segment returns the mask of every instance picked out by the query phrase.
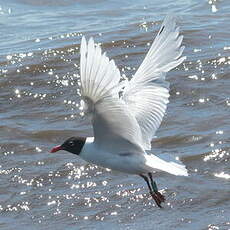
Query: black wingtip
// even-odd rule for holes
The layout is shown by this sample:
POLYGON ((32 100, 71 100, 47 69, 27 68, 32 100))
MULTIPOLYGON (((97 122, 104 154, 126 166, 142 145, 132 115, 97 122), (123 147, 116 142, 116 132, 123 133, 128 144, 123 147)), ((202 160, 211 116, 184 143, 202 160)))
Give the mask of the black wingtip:
POLYGON ((162 33, 165 27, 164 25, 159 32, 159 35, 162 33))

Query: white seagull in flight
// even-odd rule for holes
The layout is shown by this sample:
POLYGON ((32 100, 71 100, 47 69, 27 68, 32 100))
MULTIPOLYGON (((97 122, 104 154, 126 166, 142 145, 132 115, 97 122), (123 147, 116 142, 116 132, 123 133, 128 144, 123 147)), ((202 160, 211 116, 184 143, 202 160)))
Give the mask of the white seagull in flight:
POLYGON ((119 70, 113 60, 109 60, 105 53, 102 53, 101 48, 95 45, 93 37, 87 42, 83 35, 81 43, 80 69, 81 91, 81 98, 84 102, 84 109, 85 113, 91 115, 94 135, 95 136, 86 138, 72 137, 66 140, 62 145, 54 147, 50 152, 56 152, 60 150, 65 150, 79 156, 89 162, 104 167, 126 173, 139 175, 146 181, 151 195, 159 207, 161 207, 161 203, 165 201, 164 197, 158 190, 152 174, 153 171, 164 171, 173 175, 186 176, 188 175, 186 168, 183 164, 167 161, 145 151, 151 150, 151 141, 163 118, 169 98, 169 84, 165 79, 166 73, 181 64, 187 58, 181 56, 184 49, 181 45, 183 38, 179 33, 179 27, 176 27, 175 18, 167 15, 151 47, 139 68, 130 81, 121 81, 121 76, 119 70))

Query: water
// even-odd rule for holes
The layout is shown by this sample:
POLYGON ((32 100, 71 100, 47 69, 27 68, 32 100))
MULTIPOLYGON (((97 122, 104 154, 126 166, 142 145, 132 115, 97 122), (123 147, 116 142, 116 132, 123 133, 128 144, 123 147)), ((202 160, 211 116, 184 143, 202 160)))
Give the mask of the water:
POLYGON ((0 131, 0 228, 4 230, 19 229, 53 229, 57 230, 68 229, 193 229, 230 229, 229 200, 229 187, 230 173, 229 169, 230 101, 229 91, 230 77, 230 5, 228 1, 184 0, 105 1, 41 0, 0 1, 0 131), (79 72, 79 44, 83 33, 88 39, 91 35, 115 61, 122 73, 130 77, 141 62, 163 19, 168 12, 179 15, 179 22, 184 39, 186 62, 166 75, 171 84, 170 101, 166 115, 152 146, 153 152, 159 155, 170 154, 180 157, 189 170, 190 178, 177 177, 162 173, 155 174, 158 185, 167 198, 164 209, 157 208, 148 194, 148 190, 143 180, 137 176, 120 174, 87 163, 75 156, 67 153, 49 154, 50 149, 72 135, 89 136, 92 132, 88 121, 80 118, 76 82, 79 72))

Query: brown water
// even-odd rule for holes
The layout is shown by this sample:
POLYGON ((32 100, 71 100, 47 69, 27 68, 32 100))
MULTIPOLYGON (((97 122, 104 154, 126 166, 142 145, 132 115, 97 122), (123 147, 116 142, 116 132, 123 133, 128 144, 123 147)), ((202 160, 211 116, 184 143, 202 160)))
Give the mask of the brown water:
POLYGON ((31 230, 36 229, 60 230, 65 229, 180 229, 203 230, 230 229, 230 171, 229 162, 230 140, 230 89, 230 2, 226 0, 189 0, 185 1, 161 0, 94 1, 52 0, 13 0, 0 2, 0 154, 0 229, 6 230, 19 229, 31 230), (92 131, 89 122, 79 117, 77 87, 76 80, 79 73, 79 44, 83 33, 88 39, 91 35, 115 61, 122 73, 130 77, 141 62, 163 19, 167 13, 173 13, 181 17, 179 21, 184 38, 186 62, 167 75, 171 85, 171 95, 167 113, 154 141, 152 147, 154 153, 163 156, 165 153, 180 157, 189 170, 190 178, 177 177, 164 173, 155 174, 158 185, 167 198, 164 209, 157 208, 148 194, 147 188, 142 178, 112 172, 87 163, 75 156, 67 153, 49 154, 50 149, 72 135, 88 136, 92 131))

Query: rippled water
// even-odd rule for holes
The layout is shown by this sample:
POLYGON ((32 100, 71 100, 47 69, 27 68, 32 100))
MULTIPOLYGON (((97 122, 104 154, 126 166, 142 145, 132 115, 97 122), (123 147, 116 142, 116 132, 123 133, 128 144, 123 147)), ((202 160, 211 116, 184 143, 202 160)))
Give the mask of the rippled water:
POLYGON ((228 0, 187 0, 125 1, 83 0, 79 1, 69 0, 13 0, 0 2, 0 154, 0 229, 6 230, 17 229, 135 229, 207 229, 212 230, 221 229, 230 229, 229 201, 230 193, 229 147, 230 125, 230 30, 230 5, 228 0), (158 185, 167 198, 164 209, 157 208, 148 194, 148 190, 142 178, 112 172, 87 163, 75 156, 67 153, 49 154, 49 149, 72 135, 89 136, 92 131, 88 121, 79 117, 79 101, 77 81, 79 70, 79 45, 82 34, 93 37, 116 63, 123 74, 131 76, 141 62, 163 19, 167 13, 173 13, 179 16, 179 21, 184 39, 186 62, 167 75, 171 85, 171 96, 166 116, 152 145, 152 152, 163 156, 165 153, 180 157, 191 173, 189 178, 177 177, 162 173, 155 174, 158 185))

